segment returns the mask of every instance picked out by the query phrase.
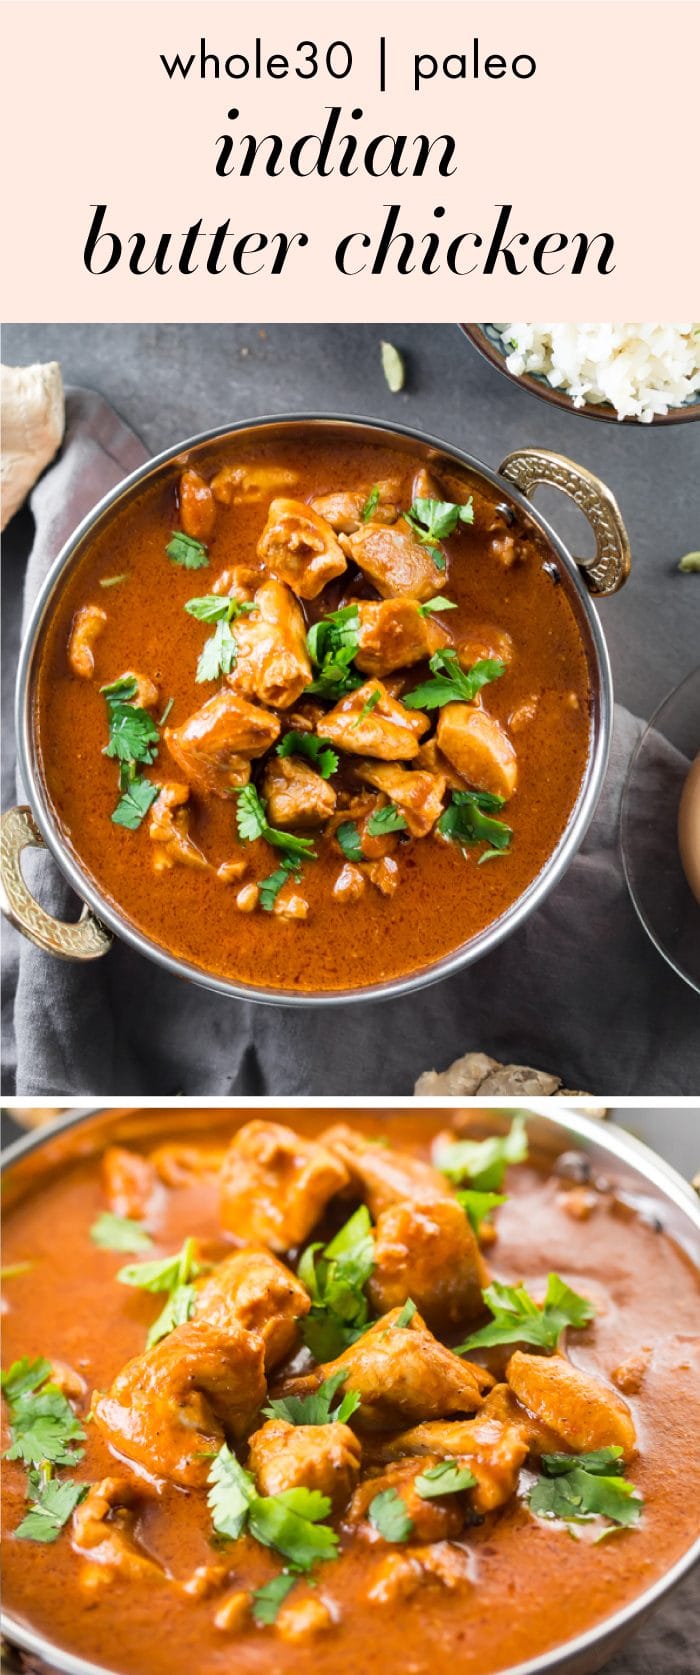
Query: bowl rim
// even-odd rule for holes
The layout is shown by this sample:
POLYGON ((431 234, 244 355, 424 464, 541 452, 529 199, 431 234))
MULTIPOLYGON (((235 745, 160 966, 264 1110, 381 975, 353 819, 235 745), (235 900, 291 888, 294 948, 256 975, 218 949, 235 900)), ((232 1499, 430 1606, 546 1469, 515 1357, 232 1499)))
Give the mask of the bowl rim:
MULTIPOLYGON (((637 1170, 687 1217, 695 1231, 700 1235, 700 1203, 690 1184, 661 1156, 633 1134, 553 1099, 507 1099, 497 1105, 477 1098, 458 1101, 441 1099, 415 1101, 417 1107, 456 1110, 460 1104, 498 1116, 519 1110, 545 1120, 571 1140, 579 1139, 599 1147, 617 1162, 637 1170)), ((577 1636, 539 1656, 502 1669, 497 1675, 553 1675, 557 1670, 574 1669, 579 1657, 585 1657, 597 1647, 603 1651, 609 1641, 611 1654, 618 1637, 641 1622, 665 1594, 669 1593, 700 1561, 700 1534, 675 1563, 637 1598, 577 1636)), ((10 1642, 35 1655, 64 1675, 124 1675, 120 1671, 55 1646, 46 1636, 3 1609, 0 1613, 0 1628, 10 1642)), ((50 1142, 55 1136, 97 1116, 139 1111, 144 1101, 133 1100, 126 1105, 94 1104, 77 1110, 73 1108, 42 1128, 33 1129, 6 1148, 0 1158, 0 1175, 4 1175, 13 1164, 50 1142)), ((191 1110, 223 1109, 225 1102, 209 1100, 205 1103, 191 1101, 191 1110)), ((239 1100, 227 1106, 232 1116, 252 1108, 251 1101, 239 1100)), ((285 1105, 285 1113, 308 1108, 308 1102, 297 1099, 285 1105)), ((401 1112, 401 1105, 386 1098, 378 1109, 401 1112)), ((279 1103, 272 1099, 253 1102, 256 1108, 279 1108, 279 1103)), ((362 1108, 361 1102, 340 1102, 344 1111, 362 1108)), ((165 1117, 171 1102, 159 1102, 158 1109, 165 1117)))
POLYGON ((510 371, 506 364, 506 350, 501 351, 492 342, 483 324, 459 322, 459 329, 479 354, 512 383, 576 416, 581 416, 604 422, 635 426, 647 431, 657 425, 675 425, 700 419, 700 395, 691 403, 672 408, 666 414, 655 414, 649 423, 644 423, 633 414, 619 418, 616 410, 610 403, 604 402, 599 404, 588 402, 576 407, 570 395, 555 386, 550 386, 539 377, 527 372, 520 374, 510 371))
POLYGON ((169 447, 144 462, 112 488, 82 518, 53 561, 36 598, 21 643, 15 686, 15 725, 18 771, 42 838, 71 887, 113 934, 172 974, 232 999, 289 1007, 334 1006, 400 998, 452 976, 498 946, 538 907, 563 875, 583 841, 599 799, 610 754, 614 697, 610 660, 600 621, 578 564, 548 520, 513 483, 458 446, 401 423, 339 413, 276 413, 211 427, 169 447), (537 525, 562 565, 584 620, 578 626, 590 666, 593 706, 590 747, 579 790, 566 827, 537 875, 511 906, 481 932, 430 966, 379 983, 336 990, 286 990, 257 986, 217 975, 173 953, 140 930, 100 890, 61 838, 33 757, 33 664, 43 626, 66 568, 90 530, 141 483, 194 450, 242 432, 289 425, 351 428, 398 437, 451 457, 486 481, 537 525))

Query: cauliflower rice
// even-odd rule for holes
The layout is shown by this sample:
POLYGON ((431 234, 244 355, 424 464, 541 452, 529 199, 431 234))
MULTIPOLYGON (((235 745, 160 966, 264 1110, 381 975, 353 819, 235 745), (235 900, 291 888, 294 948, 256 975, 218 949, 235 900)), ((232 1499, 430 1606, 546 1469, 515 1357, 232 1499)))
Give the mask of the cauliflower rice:
POLYGON ((509 352, 505 361, 509 371, 518 376, 524 373, 542 375, 550 385, 568 392, 576 408, 586 403, 613 405, 619 419, 630 417, 649 424, 655 415, 664 415, 700 393, 700 322, 685 324, 657 323, 508 323, 495 326, 509 352))

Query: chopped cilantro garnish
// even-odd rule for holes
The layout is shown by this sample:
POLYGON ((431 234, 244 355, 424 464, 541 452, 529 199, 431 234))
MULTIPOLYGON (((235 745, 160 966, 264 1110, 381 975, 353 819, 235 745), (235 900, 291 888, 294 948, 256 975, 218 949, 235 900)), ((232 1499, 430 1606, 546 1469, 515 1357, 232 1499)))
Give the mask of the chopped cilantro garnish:
POLYGON ((496 855, 502 855, 510 847, 513 831, 507 823, 493 818, 491 811, 504 807, 504 799, 492 793, 467 791, 451 793, 451 801, 437 822, 437 830, 445 837, 461 846, 470 846, 486 841, 490 846, 479 859, 479 863, 496 855))
POLYGON ((88 1492, 88 1484, 55 1480, 44 1471, 29 1473, 29 1496, 32 1506, 14 1532, 17 1539, 32 1540, 46 1544, 54 1542, 76 1507, 88 1492))
POLYGON ((473 524, 474 518, 473 503, 471 495, 468 501, 462 505, 429 498, 419 498, 414 500, 405 517, 422 543, 427 544, 446 539, 455 532, 459 524, 473 524))
POLYGON ((181 531, 174 531, 170 541, 165 550, 168 557, 175 563, 187 569, 196 570, 207 566, 208 562, 207 547, 201 542, 181 531))
POLYGON ((506 1202, 507 1196, 496 1192, 465 1189, 457 1192, 457 1199, 467 1216, 475 1236, 479 1237, 481 1226, 492 1210, 506 1202))
POLYGON ((543 1474, 530 1490, 527 1499, 532 1512, 540 1518, 556 1518, 569 1522, 585 1522, 598 1517, 608 1518, 616 1525, 629 1527, 637 1523, 642 1515, 644 1503, 632 1484, 622 1476, 621 1448, 611 1446, 589 1454, 571 1455, 556 1454, 542 1456, 541 1465, 543 1474))
POLYGON ((493 1316, 493 1322, 473 1334, 457 1349, 456 1354, 479 1347, 522 1342, 551 1351, 557 1348, 560 1337, 567 1327, 582 1329, 594 1318, 596 1311, 590 1300, 576 1293, 555 1273, 550 1273, 543 1306, 536 1303, 524 1286, 514 1287, 494 1282, 482 1292, 483 1299, 493 1316))
POLYGON ((366 522, 370 520, 380 501, 380 491, 379 486, 375 484, 366 499, 360 513, 361 521, 366 522))
POLYGON ((252 603, 242 602, 230 597, 212 594, 190 599, 185 604, 185 610, 196 619, 216 626, 213 634, 206 640, 198 661, 195 679, 199 683, 217 680, 221 674, 228 674, 236 666, 238 647, 229 624, 241 615, 254 611, 258 608, 252 603))
POLYGON ((42 1357, 31 1363, 26 1357, 13 1364, 0 1378, 2 1389, 9 1406, 11 1445, 7 1452, 7 1459, 22 1459, 28 1466, 40 1467, 46 1462, 72 1465, 82 1457, 83 1450, 75 1445, 85 1440, 85 1433, 66 1397, 51 1380, 52 1364, 42 1357))
POLYGON ((363 684, 362 678, 350 667, 359 646, 359 613, 357 605, 353 603, 329 614, 312 625, 307 635, 307 646, 310 658, 317 672, 314 679, 306 689, 307 693, 314 694, 335 701, 363 684))
POLYGON ((159 787, 148 779, 135 777, 129 784, 117 805, 111 817, 112 822, 131 830, 137 829, 158 795, 159 787))
POLYGON ((282 738, 276 746, 276 753, 283 758, 293 755, 303 756, 312 762, 318 773, 326 780, 338 769, 339 758, 331 746, 331 742, 308 731, 291 729, 282 738))
POLYGON ((368 1519, 386 1542, 403 1543, 409 1539, 413 1529, 413 1523, 407 1511, 405 1504, 394 1488, 390 1488, 378 1493, 371 1502, 368 1509, 368 1519))
POLYGON ((102 1248, 118 1251, 136 1253, 148 1248, 152 1242, 151 1237, 141 1222, 110 1212, 102 1212, 90 1228, 90 1236, 94 1243, 102 1248))
POLYGON ((168 1292, 168 1300, 148 1332, 147 1347, 152 1347, 179 1325, 185 1323, 192 1315, 196 1298, 196 1291, 192 1281, 206 1271, 206 1265, 196 1260, 196 1240, 187 1238, 177 1253, 171 1257, 126 1266, 119 1270, 117 1278, 121 1283, 156 1293, 168 1292))
POLYGON ((416 1303, 409 1296, 403 1305, 398 1316, 392 1324, 392 1330, 399 1329, 404 1329, 410 1327, 412 1321, 417 1311, 416 1303))
POLYGON ((312 1299, 311 1311, 300 1323, 303 1340, 318 1362, 331 1360, 362 1335, 369 1321, 369 1306, 363 1290, 374 1266, 374 1244, 368 1207, 360 1206, 328 1244, 314 1243, 307 1247, 300 1258, 297 1273, 312 1299))
POLYGON ((456 1459, 447 1459, 417 1476, 414 1481, 414 1487, 419 1496, 424 1499, 429 1499, 460 1492, 475 1486, 477 1480, 469 1468, 460 1466, 456 1459))
POLYGON ((372 712, 379 702, 381 695, 381 691, 377 688, 371 693, 369 697, 363 705, 356 719, 351 726, 351 731, 357 729, 365 718, 372 712))
POLYGON ((351 1391, 342 1397, 337 1407, 332 1412, 332 1405, 340 1386, 346 1381, 348 1374, 346 1370, 341 1369, 323 1382, 315 1392, 307 1396, 282 1398, 270 1401, 262 1410, 269 1417, 285 1420, 292 1425, 322 1425, 334 1422, 345 1423, 360 1405, 361 1398, 357 1392, 351 1391))
POLYGON ((208 1500, 216 1533, 230 1539, 237 1539, 245 1528, 262 1544, 276 1549, 300 1570, 307 1571, 318 1561, 326 1561, 336 1557, 338 1538, 334 1531, 321 1522, 331 1511, 331 1499, 317 1491, 300 1487, 284 1491, 274 1496, 259 1496, 252 1473, 245 1470, 224 1443, 214 1460, 209 1475, 210 1488, 208 1500))
POLYGON ((293 857, 287 856, 282 862, 279 868, 259 882, 259 899, 261 908, 267 912, 273 911, 275 902, 281 890, 292 876, 298 883, 302 875, 301 863, 293 857))
POLYGON ((159 741, 159 731, 148 711, 133 703, 139 689, 134 677, 124 676, 101 688, 108 710, 109 741, 102 754, 119 761, 121 797, 111 817, 113 822, 133 831, 139 826, 158 794, 159 787, 137 772, 138 765, 151 765, 156 757, 159 741))
POLYGON ((260 1627, 275 1623, 280 1607, 298 1580, 298 1575, 288 1571, 284 1571, 250 1595, 253 1619, 260 1627))
POLYGON ((367 831, 370 836, 380 836, 387 835, 393 832, 406 829, 407 823, 405 816, 394 803, 390 802, 389 804, 374 811, 367 820, 367 831))
POLYGON ((335 835, 342 852, 349 861, 360 862, 364 859, 360 833, 356 822, 351 819, 342 823, 337 829, 335 835))
POLYGON ((302 838, 270 826, 266 814, 266 805, 253 784, 250 783, 238 792, 236 816, 238 833, 242 841, 254 841, 261 837, 270 845, 287 852, 290 856, 315 858, 316 854, 312 839, 302 838))
POLYGON ((526 1162, 528 1155, 526 1120, 522 1113, 517 1112, 514 1117, 509 1130, 505 1135, 493 1135, 484 1140, 450 1139, 438 1141, 433 1150, 433 1160, 436 1166, 454 1184, 458 1185, 468 1181, 471 1186, 481 1192, 500 1192, 508 1165, 526 1162))
POLYGON ((432 599, 418 605, 419 614, 424 617, 437 612, 442 612, 457 609, 457 604, 443 596, 437 596, 432 599))
POLYGON ((466 672, 461 667, 456 650, 448 648, 435 652, 428 662, 433 677, 402 696, 402 703, 409 708, 431 709, 438 708, 453 702, 471 703, 483 686, 501 677, 505 673, 506 664, 499 659, 480 659, 466 672))
POLYGON ((99 579, 99 584, 102 588, 107 589, 120 584, 127 579, 128 573, 123 574, 99 579))

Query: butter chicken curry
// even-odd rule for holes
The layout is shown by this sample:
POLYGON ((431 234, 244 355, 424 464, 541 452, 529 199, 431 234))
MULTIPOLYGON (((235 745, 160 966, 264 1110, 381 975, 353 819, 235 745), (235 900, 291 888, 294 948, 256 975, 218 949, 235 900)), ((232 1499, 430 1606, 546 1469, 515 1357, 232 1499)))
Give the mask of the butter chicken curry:
POLYGON ((492 923, 526 890, 555 848, 577 801, 591 743, 589 669, 568 589, 534 525, 521 523, 481 479, 435 477, 410 454, 374 443, 307 437, 231 447, 143 489, 99 530, 62 590, 43 641, 35 704, 39 764, 59 831, 101 891, 150 940, 208 973, 262 987, 325 991, 368 986, 431 965, 492 923))
POLYGON ((386 1675, 457 1668, 466 1675, 487 1675, 558 1646, 635 1599, 687 1550, 697 1530, 700 1478, 699 1300, 693 1267, 660 1226, 574 1152, 548 1163, 528 1153, 527 1123, 517 1115, 508 1133, 476 1141, 459 1115, 353 1115, 352 1126, 320 1112, 294 1115, 294 1128, 272 1118, 232 1121, 166 1113, 93 1157, 87 1136, 7 1214, 4 1372, 5 1592, 7 1608, 64 1647, 127 1675, 213 1675, 228 1669, 344 1675, 370 1665, 377 1646, 386 1675))

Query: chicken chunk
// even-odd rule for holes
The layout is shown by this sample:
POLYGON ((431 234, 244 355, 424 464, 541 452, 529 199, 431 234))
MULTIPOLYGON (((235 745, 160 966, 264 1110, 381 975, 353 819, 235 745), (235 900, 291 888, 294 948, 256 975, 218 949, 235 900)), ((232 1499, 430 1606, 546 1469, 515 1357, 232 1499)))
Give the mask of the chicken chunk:
POLYGON ((327 1378, 341 1371, 346 1373, 343 1392, 357 1391, 362 1401, 353 1418, 353 1424, 361 1431, 388 1430, 455 1413, 474 1413, 482 1404, 482 1391, 489 1388, 494 1380, 482 1368, 461 1359, 433 1336, 417 1313, 405 1327, 398 1324, 401 1311, 396 1309, 380 1319, 334 1361, 314 1369, 311 1373, 285 1380, 281 1391, 284 1395, 312 1393, 327 1378))
POLYGON ((435 737, 431 737, 422 744, 420 750, 413 763, 414 768, 435 774, 444 779, 446 786, 453 790, 464 790, 468 788, 465 780, 458 774, 449 760, 438 748, 435 737))
POLYGON ((529 1455, 539 1458, 543 1453, 553 1453, 559 1451, 561 1446, 560 1439, 552 1428, 536 1418, 521 1404, 508 1384, 499 1382, 488 1394, 479 1415, 480 1421, 496 1421, 499 1425, 517 1431, 529 1455))
POLYGON ((240 603, 252 603, 253 597, 263 578, 261 566, 248 563, 226 567, 216 578, 211 587, 211 592, 217 596, 232 598, 240 603))
POLYGON ((94 605, 87 605, 80 608, 73 617, 68 646, 68 660, 72 673, 82 679, 88 680, 92 678, 95 668, 94 645, 107 624, 107 614, 101 607, 94 605))
POLYGON ((287 584, 301 599, 314 599, 328 583, 346 571, 346 559, 331 526, 305 502, 292 499, 278 498, 271 502, 266 525, 257 547, 257 553, 271 576, 287 584))
POLYGON ((311 828, 324 824, 335 812, 337 797, 334 788, 301 757, 290 756, 285 758, 271 757, 265 770, 263 787, 268 803, 268 815, 273 824, 284 828, 288 827, 311 828))
POLYGON ((370 1458, 387 1461, 404 1459, 407 1455, 420 1456, 423 1469, 427 1469, 425 1456, 430 1456, 433 1461, 454 1458, 460 1466, 468 1468, 476 1480, 475 1486, 468 1491, 470 1503, 478 1513, 485 1514, 505 1504, 516 1491, 521 1467, 528 1454, 527 1443, 517 1427, 486 1416, 491 1397, 490 1393, 476 1418, 469 1420, 428 1421, 386 1439, 373 1439, 370 1458))
POLYGON ((312 1595, 299 1598, 291 1598, 280 1610, 275 1620, 276 1635, 283 1640, 295 1646, 307 1645, 319 1636, 332 1628, 336 1619, 329 1604, 312 1595))
POLYGON ((165 1477, 185 1487, 205 1485, 213 1453, 230 1437, 240 1441, 252 1427, 266 1393, 263 1339, 230 1322, 226 1330, 191 1321, 127 1363, 106 1395, 94 1393, 91 1412, 109 1446, 158 1477, 165 1477))
POLYGON ((287 1490, 300 1487, 319 1491, 331 1500, 333 1512, 338 1513, 347 1505, 358 1481, 361 1462, 361 1444, 348 1425, 337 1421, 319 1425, 296 1425, 275 1419, 267 1421, 251 1438, 248 1467, 254 1474, 258 1490, 262 1495, 277 1495, 287 1490))
POLYGON ((189 836, 187 804, 190 796, 189 785, 171 782, 162 785, 151 810, 148 829, 149 839, 158 846, 154 861, 155 870, 161 872, 179 864, 193 868, 206 869, 208 864, 205 857, 189 836))
POLYGON ((312 678, 311 665, 307 650, 305 622, 297 600, 289 588, 276 581, 268 581, 258 588, 254 598, 256 611, 235 621, 234 632, 237 648, 237 662, 227 679, 228 684, 248 698, 256 698, 262 703, 278 708, 287 708, 296 703, 312 678))
POLYGON ((499 722, 482 708, 459 702, 454 702, 446 705, 440 712, 436 734, 438 747, 467 782, 476 788, 507 799, 513 795, 517 784, 517 759, 515 749, 499 722))
POLYGON ((212 480, 211 489, 216 501, 224 505, 255 504, 267 499, 275 490, 294 487, 298 481, 298 473, 293 469, 274 466, 259 465, 255 466, 225 465, 216 474, 212 480))
POLYGON ((360 899, 365 892, 366 882, 363 874, 359 867, 351 863, 346 863, 339 874, 334 884, 332 893, 335 900, 344 904, 352 903, 360 899))
POLYGON ((229 689, 224 689, 210 699, 178 729, 165 728, 163 737, 171 754, 190 784, 201 793, 227 797, 250 780, 250 761, 263 755, 277 740, 282 726, 277 717, 229 689))
POLYGON ((137 1152, 124 1147, 113 1145, 105 1150, 102 1161, 102 1184, 110 1211, 119 1216, 139 1221, 146 1217, 159 1187, 157 1172, 151 1160, 137 1152))
POLYGON ((409 833, 416 838, 426 837, 443 811, 446 783, 443 776, 420 770, 407 770, 398 764, 365 762, 358 765, 356 771, 358 778, 382 791, 387 798, 396 805, 404 816, 409 833))
POLYGON ((138 707, 146 710, 153 709, 159 702, 159 688, 149 676, 127 669, 118 677, 120 681, 132 681, 136 683, 136 692, 132 701, 138 707))
POLYGON ((499 660, 508 665, 512 662, 514 651, 512 638, 506 631, 488 624, 473 624, 467 638, 460 641, 457 647, 459 660, 463 669, 468 670, 479 660, 499 660))
POLYGON ((358 668, 369 675, 382 676, 429 658, 435 651, 452 642, 449 633, 430 613, 422 614, 416 599, 401 596, 380 601, 357 601, 359 620, 359 648, 355 660, 358 668))
POLYGON ((455 1203, 454 1194, 444 1175, 427 1163, 407 1153, 372 1144, 366 1137, 346 1124, 337 1124, 326 1130, 322 1137, 324 1143, 346 1168, 354 1186, 367 1204, 374 1219, 378 1219, 385 1210, 406 1200, 433 1205, 442 1198, 455 1203))
POLYGON ((419 739, 429 726, 428 718, 401 705, 378 680, 373 680, 350 692, 318 724, 318 733, 346 752, 374 757, 387 761, 406 760, 416 755, 419 748, 419 739))
POLYGON ((72 1545, 76 1551, 89 1557, 92 1564, 104 1565, 128 1580, 163 1580, 163 1569, 139 1547, 135 1534, 140 1509, 153 1495, 153 1490, 145 1484, 127 1478, 107 1477, 89 1487, 87 1495, 74 1511, 72 1525, 72 1545))
POLYGON ((240 1239, 253 1242, 261 1241, 280 1253, 303 1243, 333 1196, 347 1186, 349 1177, 342 1160, 321 1143, 304 1139, 289 1128, 271 1121, 255 1120, 243 1126, 232 1140, 222 1167, 220 1187, 220 1209, 222 1224, 240 1239))
POLYGON ((440 1463, 440 1455, 435 1455, 417 1459, 405 1458, 391 1463, 386 1469, 364 1479, 355 1492, 346 1519, 350 1525, 364 1524, 368 1517, 371 1504, 377 1495, 393 1491, 403 1503, 412 1524, 410 1539, 423 1543, 455 1538, 460 1534, 465 1523, 466 1503, 463 1494, 452 1493, 441 1498, 436 1497, 422 1498, 415 1486, 415 1478, 440 1463))
POLYGON ((399 495, 401 486, 395 481, 382 481, 361 491, 340 491, 315 498, 311 503, 314 510, 328 522, 336 533, 351 534, 360 529, 364 520, 362 514, 370 498, 377 492, 378 498, 370 513, 375 524, 393 524, 400 515, 399 495))
POLYGON ((562 1355, 547 1357, 517 1351, 511 1356, 506 1369, 506 1378, 519 1401, 536 1417, 556 1432, 564 1449, 580 1452, 594 1451, 609 1446, 621 1446, 626 1463, 634 1455, 636 1448, 636 1433, 630 1409, 619 1394, 594 1376, 576 1367, 562 1355))
POLYGON ((427 601, 436 593, 442 574, 436 565, 429 546, 422 543, 404 521, 389 528, 370 520, 353 535, 340 537, 342 549, 352 561, 358 565, 384 599, 406 596, 417 601, 427 601))
POLYGON ((197 1293, 195 1318, 225 1332, 231 1322, 260 1335, 264 1345, 266 1372, 292 1353, 298 1342, 297 1322, 309 1312, 310 1300, 305 1288, 292 1272, 265 1249, 245 1249, 226 1258, 202 1284, 197 1293))
POLYGON ((442 1335, 479 1315, 483 1309, 481 1292, 490 1279, 467 1216, 456 1200, 442 1198, 433 1204, 405 1202, 396 1204, 382 1212, 375 1227, 374 1267, 367 1290, 375 1312, 385 1313, 412 1298, 431 1328, 442 1335))
POLYGON ((370 1603, 395 1608, 396 1602, 409 1598, 428 1583, 437 1582, 448 1591, 463 1591, 472 1578, 472 1559, 463 1547, 443 1541, 424 1546, 416 1546, 407 1551, 387 1553, 367 1594, 370 1603))
POLYGON ((216 506, 211 487, 199 473, 192 469, 187 469, 182 474, 179 485, 179 505, 180 521, 185 534, 203 543, 207 543, 213 534, 216 520, 216 506))
POLYGON ((149 1155, 160 1181, 171 1190, 201 1186, 216 1186, 226 1148, 191 1144, 185 1141, 173 1141, 156 1147, 149 1155))

